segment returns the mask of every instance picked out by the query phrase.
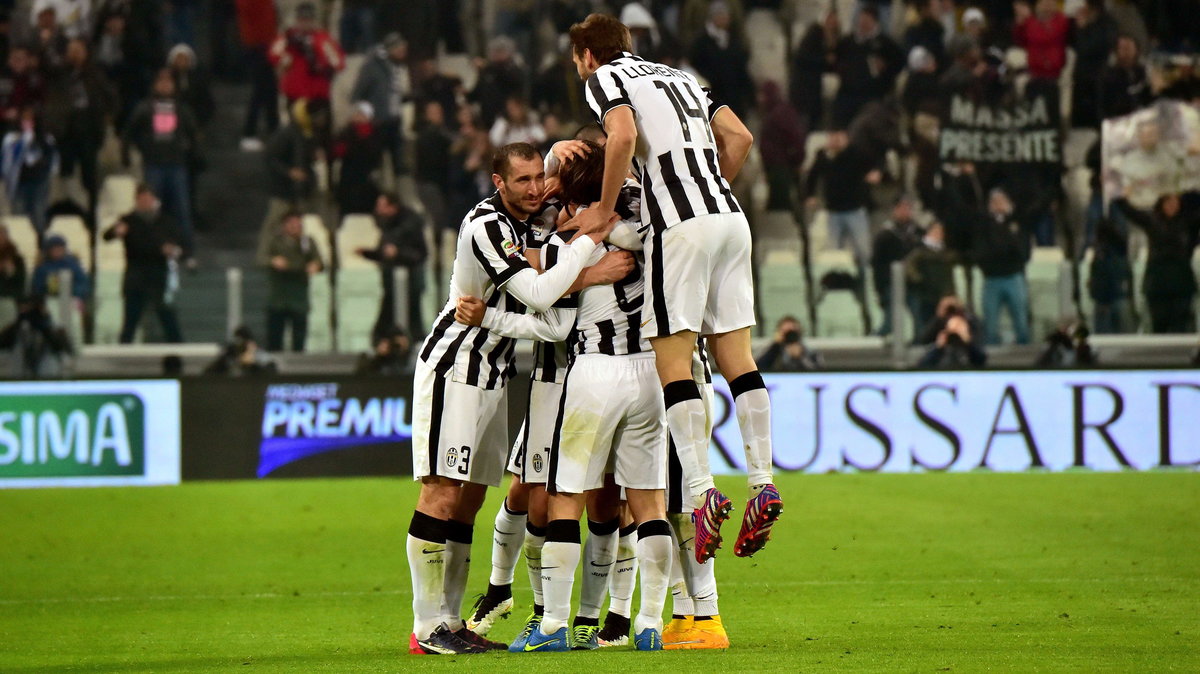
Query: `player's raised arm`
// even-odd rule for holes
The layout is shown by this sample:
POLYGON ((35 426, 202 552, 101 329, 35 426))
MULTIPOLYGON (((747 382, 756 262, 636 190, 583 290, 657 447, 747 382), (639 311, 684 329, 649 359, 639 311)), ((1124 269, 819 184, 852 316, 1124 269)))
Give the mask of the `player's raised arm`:
POLYGON ((732 183, 744 164, 753 144, 753 135, 732 110, 726 106, 721 106, 712 117, 711 127, 718 147, 719 165, 722 177, 728 182, 732 183))

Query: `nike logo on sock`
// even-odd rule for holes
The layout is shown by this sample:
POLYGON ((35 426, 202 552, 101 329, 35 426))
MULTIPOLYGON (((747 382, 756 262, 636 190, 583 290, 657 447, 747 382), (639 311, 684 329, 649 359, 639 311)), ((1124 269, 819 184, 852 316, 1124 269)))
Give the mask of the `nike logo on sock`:
POLYGON ((548 570, 560 568, 556 566, 552 567, 547 567, 543 566, 539 568, 542 570, 548 570))
POLYGON ((601 564, 591 561, 590 564, 595 567, 603 568, 611 566, 613 564, 612 562, 601 564))
POLYGON ((630 557, 632 558, 620 559, 616 560, 617 565, 618 564, 625 563, 636 559, 636 557, 630 557))
POLYGON ((504 532, 498 529, 498 527, 493 529, 498 533, 502 535, 512 535, 517 532, 504 532))
POLYGON ((428 549, 422 548, 421 552, 424 554, 432 554, 444 551, 440 549, 428 549))

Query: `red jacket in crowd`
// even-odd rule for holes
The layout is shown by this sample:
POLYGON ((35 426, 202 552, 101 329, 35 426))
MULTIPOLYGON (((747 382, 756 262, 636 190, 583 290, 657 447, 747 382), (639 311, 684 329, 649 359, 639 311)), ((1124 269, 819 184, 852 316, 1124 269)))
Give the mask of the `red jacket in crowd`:
POLYGON ((269 56, 272 65, 281 68, 280 89, 287 99, 329 100, 331 81, 335 73, 345 67, 345 56, 340 46, 325 30, 302 31, 292 28, 277 37, 271 48, 269 56))
POLYGON ((240 38, 244 46, 266 48, 270 46, 278 34, 278 27, 275 0, 237 0, 237 15, 240 38))
POLYGON ((1062 12, 1056 12, 1044 21, 1033 15, 1013 27, 1014 43, 1026 50, 1028 57, 1028 70, 1031 77, 1057 79, 1065 65, 1066 59, 1066 49, 1070 27, 1069 19, 1062 12))

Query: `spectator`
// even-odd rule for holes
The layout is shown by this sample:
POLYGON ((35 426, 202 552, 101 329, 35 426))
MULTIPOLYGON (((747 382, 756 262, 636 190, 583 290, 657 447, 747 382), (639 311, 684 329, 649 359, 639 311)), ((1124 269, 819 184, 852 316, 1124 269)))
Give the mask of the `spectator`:
POLYGON ((985 352, 978 344, 971 332, 968 321, 962 315, 953 315, 946 320, 945 327, 938 332, 933 345, 918 363, 917 368, 923 368, 948 370, 974 368, 982 368, 986 363, 987 357, 985 352))
MULTIPOLYGON (((874 288, 884 317, 879 330, 880 336, 889 334, 893 331, 892 300, 892 278, 891 267, 893 263, 904 261, 913 250, 920 244, 923 233, 915 219, 913 201, 908 197, 902 194, 893 205, 890 218, 874 239, 872 246, 871 263, 874 288)), ((923 327, 923 322, 915 322, 917 328, 923 327)))
POLYGON ((1100 81, 1100 110, 1104 119, 1127 115, 1149 104, 1153 97, 1146 67, 1141 63, 1139 46, 1130 36, 1122 35, 1117 38, 1112 64, 1104 69, 1100 81))
POLYGON ((392 161, 393 171, 398 175, 406 172, 403 151, 403 105, 411 92, 411 83, 407 61, 409 44, 397 33, 390 33, 365 62, 360 70, 351 93, 352 100, 369 102, 374 112, 375 125, 382 135, 381 147, 387 147, 392 161))
POLYGON ((535 12, 537 3, 533 0, 494 0, 494 22, 491 34, 504 36, 513 41, 515 47, 523 57, 524 63, 537 63, 537 55, 534 48, 534 29, 537 22, 535 12))
POLYGON ((424 220, 420 214, 405 205, 396 194, 384 193, 378 197, 374 211, 375 222, 381 233, 379 245, 375 250, 361 249, 357 251, 361 256, 379 263, 382 277, 383 295, 375 329, 380 330, 397 324, 394 272, 398 266, 407 269, 408 287, 407 305, 408 309, 408 329, 418 335, 425 325, 421 317, 420 303, 424 288, 425 263, 427 254, 424 232, 424 220))
POLYGON ((1063 369, 1095 366, 1098 362, 1097 356, 1088 341, 1089 333, 1087 327, 1071 318, 1063 321, 1046 339, 1046 345, 1035 361, 1035 367, 1049 369, 1063 369))
POLYGON ((338 133, 333 146, 333 157, 342 161, 335 195, 341 215, 370 212, 374 205, 379 189, 375 176, 382 166, 383 153, 392 135, 374 123, 374 110, 371 103, 361 101, 354 104, 351 118, 345 127, 338 133))
POLYGON ((762 135, 772 141, 761 146, 761 154, 769 190, 767 206, 768 210, 794 211, 796 203, 794 196, 800 169, 804 161, 807 130, 805 122, 789 102, 783 99, 781 89, 776 82, 768 80, 761 85, 759 106, 763 116, 762 135))
POLYGON ((231 341, 227 344, 218 358, 204 369, 204 374, 211 374, 235 376, 259 376, 277 374, 278 368, 273 357, 259 346, 257 341, 250 330, 243 326, 235 330, 231 341))
POLYGON ((503 116, 497 118, 491 127, 489 134, 489 139, 493 147, 501 147, 510 143, 523 142, 538 146, 547 140, 545 132, 536 114, 530 110, 523 96, 513 94, 505 100, 505 111, 503 116))
POLYGON ((17 46, 10 51, 5 67, 0 73, 0 118, 6 131, 20 127, 19 117, 22 109, 40 105, 44 102, 46 83, 38 67, 36 57, 27 47, 17 46))
POLYGON ((194 249, 189 169, 192 155, 198 150, 198 128, 191 109, 175 97, 175 85, 170 69, 162 69, 156 77, 151 97, 141 103, 131 115, 123 134, 122 139, 126 155, 130 146, 137 148, 142 158, 145 180, 155 195, 162 195, 165 209, 179 228, 180 240, 185 256, 190 258, 194 249))
POLYGON ((241 148, 245 151, 261 151, 264 145, 257 137, 259 116, 262 116, 267 133, 272 134, 280 126, 277 106, 278 86, 276 75, 269 60, 269 50, 276 36, 277 20, 274 0, 237 0, 237 15, 240 39, 245 52, 245 67, 251 82, 251 95, 242 132, 241 148))
POLYGON ((940 0, 917 0, 915 6, 918 14, 916 22, 906 29, 904 36, 904 50, 910 53, 916 47, 923 47, 934 58, 936 63, 940 65, 945 63, 945 28, 940 19, 940 0))
POLYGON ((1031 77, 1057 81, 1066 63, 1066 50, 1070 28, 1070 22, 1060 10, 1056 0, 1034 0, 1036 8, 1032 11, 1028 0, 1019 0, 1014 4, 1015 20, 1013 31, 1014 44, 1026 50, 1028 59, 1028 70, 1031 77))
POLYGON ((373 335, 373 350, 371 354, 361 354, 355 369, 355 375, 401 376, 409 372, 411 348, 411 340, 401 328, 393 326, 383 330, 377 331, 373 335))
MULTIPOLYGON (((459 106, 458 102, 463 93, 461 79, 439 72, 437 68, 437 60, 426 58, 417 61, 413 73, 413 82, 412 97, 420 107, 430 101, 436 101, 440 103, 446 119, 457 119, 459 106)), ((582 87, 572 62, 571 73, 578 86, 582 87)))
POLYGON ((798 320, 792 316, 784 316, 777 324, 773 341, 766 351, 755 360, 759 369, 766 372, 794 372, 813 371, 823 369, 823 360, 819 354, 811 350, 804 344, 802 328, 798 320))
POLYGON ((446 126, 444 110, 439 102, 431 100, 423 105, 423 117, 415 143, 415 174, 418 196, 436 227, 453 227, 449 219, 458 216, 450 213, 447 207, 447 200, 450 189, 451 165, 451 149, 455 137, 446 126))
POLYGON ((684 54, 690 54, 693 45, 705 32, 706 24, 710 18, 713 6, 717 2, 721 2, 730 16, 729 30, 738 35, 745 35, 745 20, 742 0, 684 0, 680 3, 678 23, 678 40, 684 54))
MULTIPOLYGON (((540 72, 533 88, 533 105, 542 114, 554 114, 564 119, 573 120, 583 119, 590 116, 590 112, 585 110, 583 83, 579 78, 572 57, 572 51, 567 49, 560 52, 559 57, 540 72)), ((635 5, 625 5, 630 8, 635 5)))
POLYGON ((989 193, 986 217, 981 218, 976 228, 974 258, 984 277, 983 300, 985 335, 987 344, 1000 344, 1000 311, 1007 308, 1018 344, 1029 344, 1029 300, 1025 269, 1031 254, 1029 230, 1015 215, 1012 201, 1003 189, 995 188, 989 193))
POLYGON ((789 96, 792 103, 806 120, 810 129, 823 128, 822 94, 824 73, 832 69, 836 62, 836 50, 840 37, 840 26, 836 9, 830 9, 820 23, 814 21, 806 30, 797 49, 791 70, 792 78, 789 87, 789 96))
POLYGON ((919 113, 931 116, 937 116, 942 106, 942 91, 940 91, 938 69, 940 64, 927 49, 921 46, 916 46, 909 51, 907 76, 901 98, 904 110, 913 118, 919 113))
POLYGON ((516 56, 513 40, 502 35, 493 39, 488 46, 488 60, 478 64, 478 76, 476 85, 469 98, 478 105, 484 128, 490 128, 505 109, 506 102, 511 95, 524 93, 526 86, 525 73, 516 56))
POLYGON ((663 54, 660 52, 661 38, 657 23, 651 13, 639 2, 631 2, 622 7, 619 17, 620 21, 629 29, 633 53, 646 60, 657 63, 663 54))
POLYGON ((867 103, 879 99, 892 92, 896 78, 904 65, 905 55, 898 45, 887 35, 880 30, 878 9, 871 5, 864 5, 858 13, 855 30, 851 35, 841 38, 836 49, 836 69, 840 82, 833 104, 833 118, 847 125, 867 103))
POLYGON ((1122 192, 1135 208, 1145 211, 1153 209, 1160 196, 1173 190, 1176 182, 1176 169, 1180 166, 1184 148, 1162 143, 1159 123, 1155 120, 1146 120, 1139 123, 1136 130, 1138 145, 1134 150, 1112 160, 1112 168, 1120 175, 1122 192))
POLYGON ((47 237, 42 247, 42 259, 33 270, 31 291, 34 295, 56 297, 61 293, 59 273, 66 271, 71 272, 71 284, 70 291, 79 311, 83 310, 85 302, 90 294, 90 278, 76 255, 69 253, 65 239, 57 234, 47 237))
POLYGON ((355 54, 367 51, 375 44, 375 30, 379 0, 343 0, 341 17, 339 24, 339 32, 342 46, 346 52, 355 54))
POLYGON ((25 261, 11 240, 7 226, 0 224, 0 325, 7 325, 15 319, 18 313, 17 303, 26 294, 26 286, 27 270, 25 261))
POLYGON ((1093 301, 1093 323, 1097 334, 1117 334, 1129 331, 1129 300, 1131 296, 1132 270, 1129 262, 1127 241, 1115 224, 1113 218, 1103 218, 1099 220, 1088 282, 1088 291, 1093 301))
POLYGON ((54 21, 68 39, 74 39, 78 38, 87 39, 90 35, 92 26, 91 19, 91 0, 34 0, 31 11, 31 19, 34 26, 41 27, 41 15, 48 9, 54 11, 54 21))
MULTIPOLYGON (((458 132, 451 148, 451 189, 449 195, 449 213, 465 213, 493 187, 490 182, 490 158, 492 151, 487 132, 480 124, 480 120, 469 106, 459 107, 457 120, 458 124, 458 132)), ((457 225, 457 221, 450 217, 447 223, 457 225)))
POLYGON ((811 209, 817 205, 816 190, 819 182, 825 207, 828 212, 830 240, 839 248, 849 244, 854 252, 856 262, 861 269, 869 262, 870 233, 867 208, 869 202, 868 185, 879 184, 882 173, 871 166, 862 150, 850 144, 847 133, 842 129, 829 132, 826 148, 819 151, 806 179, 807 206, 811 209))
POLYGON ((34 50, 38 61, 47 71, 58 69, 63 65, 69 40, 57 21, 55 9, 51 7, 45 7, 34 13, 34 21, 32 38, 30 43, 34 50))
POLYGON ((312 238, 304 234, 302 228, 302 214, 293 211, 285 214, 280 223, 280 230, 269 246, 270 266, 268 281, 267 324, 267 350, 271 352, 283 351, 285 329, 291 332, 291 351, 304 352, 310 307, 309 294, 309 278, 323 269, 323 263, 312 238))
POLYGON ((926 325, 935 317, 938 304, 942 298, 955 293, 954 267, 957 263, 957 256, 945 246, 945 232, 941 223, 935 221, 929 227, 919 243, 909 254, 905 261, 909 302, 916 326, 926 325))
POLYGON ((66 53, 66 65, 49 89, 46 114, 47 124, 59 142, 62 176, 73 176, 77 167, 82 184, 89 196, 88 213, 94 216, 99 187, 97 160, 108 126, 117 110, 116 92, 103 73, 90 60, 87 43, 80 38, 69 41, 66 53))
POLYGON ((176 97, 190 108, 200 126, 205 127, 215 114, 215 104, 210 86, 208 73, 198 65, 196 54, 190 46, 181 43, 174 46, 168 54, 166 63, 174 82, 176 97))
POLYGON ((1099 83, 1111 52, 1115 44, 1117 31, 1116 24, 1104 9, 1104 0, 1086 0, 1079 5, 1075 14, 1072 47, 1076 55, 1072 76, 1072 123, 1074 127, 1094 128, 1100 125, 1099 83))
POLYGON ((73 353, 69 338, 64 330, 55 326, 46 308, 44 298, 36 296, 22 298, 16 319, 0 332, 0 349, 10 350, 13 357, 11 377, 24 379, 57 378, 63 376, 63 358, 73 353))
MULTIPOLYGON (((340 46, 317 21, 315 3, 303 2, 297 6, 294 24, 276 38, 269 52, 270 61, 280 72, 280 89, 290 105, 302 99, 307 101, 309 112, 314 113, 318 110, 329 110, 331 85, 334 75, 345 67, 344 55, 340 46)), ((315 127, 315 134, 323 147, 330 137, 328 122, 331 118, 327 115, 321 118, 325 125, 315 127)))
POLYGON ((123 239, 126 259, 126 267, 122 287, 124 302, 124 315, 119 340, 122 344, 131 343, 144 311, 148 306, 153 307, 163 328, 164 336, 168 342, 180 344, 183 340, 174 306, 179 279, 177 262, 181 254, 180 235, 174 221, 161 210, 158 200, 149 185, 143 184, 136 189, 135 210, 124 215, 103 234, 104 240, 123 239))
POLYGON ((127 29, 126 16, 120 12, 109 12, 104 15, 99 32, 94 39, 95 61, 116 88, 120 105, 115 121, 118 127, 123 126, 134 106, 144 97, 147 87, 147 78, 142 65, 132 58, 132 50, 135 49, 127 29))
POLYGON ((1116 199, 1112 204, 1130 222, 1144 230, 1148 241, 1148 256, 1142 286, 1151 316, 1152 331, 1157 334, 1190 332, 1195 329, 1193 303, 1197 290, 1197 281, 1191 265, 1191 259, 1200 239, 1200 217, 1195 213, 1183 211, 1179 194, 1168 193, 1159 197, 1150 213, 1134 207, 1124 198, 1116 199))
POLYGON ((723 0, 716 0, 710 6, 708 18, 703 31, 695 38, 690 52, 692 64, 696 70, 709 84, 716 99, 726 104, 738 115, 744 118, 753 104, 754 91, 748 68, 749 53, 741 34, 733 30, 730 10, 723 0))
POLYGON ((47 212, 52 176, 58 172, 59 154, 54 137, 46 132, 42 121, 35 108, 26 106, 20 113, 19 126, 5 135, 0 153, 0 167, 3 173, 7 195, 15 213, 28 215, 40 238, 49 226, 47 212))
MULTIPOLYGON (((256 256, 257 262, 265 267, 269 262, 267 248, 284 213, 290 210, 308 211, 308 202, 316 189, 314 124, 305 100, 299 100, 291 106, 292 123, 278 129, 269 140, 264 157, 267 165, 268 181, 268 209, 260 233, 256 256)), ((317 110, 316 116, 329 114, 324 110, 317 110)))

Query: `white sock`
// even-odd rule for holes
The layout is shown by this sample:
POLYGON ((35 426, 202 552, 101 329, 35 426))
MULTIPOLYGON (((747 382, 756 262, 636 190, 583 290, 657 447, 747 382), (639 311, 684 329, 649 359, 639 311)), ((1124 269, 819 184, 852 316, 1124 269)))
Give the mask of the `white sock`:
POLYGON ((545 529, 528 524, 527 525, 523 548, 534 606, 544 606, 542 579, 541 578, 543 549, 545 541, 545 529))
POLYGON ((694 551, 694 543, 695 527, 689 515, 669 515, 677 538, 684 543, 677 547, 676 559, 678 563, 693 606, 691 615, 700 616, 717 615, 716 602, 717 597, 715 571, 715 559, 711 559, 702 564, 696 561, 694 551))
POLYGON ((696 382, 689 379, 669 383, 663 388, 667 420, 671 436, 675 443, 684 478, 687 483, 694 507, 702 506, 704 492, 715 487, 708 463, 708 438, 707 411, 696 382))
POLYGON ((547 539, 542 551, 542 579, 545 608, 540 628, 543 635, 550 635, 569 624, 574 576, 580 560, 581 548, 579 537, 579 522, 572 520, 554 520, 547 525, 547 539))
POLYGON ((497 514, 494 523, 492 554, 492 570, 489 583, 496 586, 512 585, 514 579, 515 569, 525 535, 527 517, 526 513, 515 513, 509 510, 505 501, 497 514))
POLYGON ((576 615, 581 618, 599 618, 603 601, 608 588, 608 579, 615 559, 618 537, 619 519, 614 519, 610 522, 600 522, 588 521, 589 533, 583 548, 583 570, 579 609, 576 615))
POLYGON ((672 615, 677 616, 689 616, 694 614, 694 606, 682 571, 684 564, 682 557, 683 553, 680 549, 677 541, 672 541, 676 546, 677 554, 671 555, 671 575, 672 615))
POLYGON ((638 573, 638 564, 636 548, 636 528, 632 525, 620 530, 614 565, 609 577, 609 592, 610 598, 609 611, 625 617, 631 617, 631 605, 633 593, 638 573))
POLYGON ((748 483, 753 487, 772 483, 771 405, 768 392, 758 371, 753 371, 742 375, 730 382, 730 390, 734 397, 737 417, 746 453, 748 483))
POLYGON ((633 631, 635 635, 648 628, 657 630, 661 633, 663 627, 662 614, 670 577, 670 557, 674 553, 669 524, 664 520, 651 520, 638 526, 637 554, 641 573, 641 604, 639 612, 633 623, 633 631))
POLYGON ((413 633, 420 639, 426 639, 443 621, 442 611, 446 545, 444 535, 444 521, 416 511, 410 525, 406 548, 413 593, 413 633))
POLYGON ((451 630, 461 629, 464 625, 461 615, 463 599, 466 593, 467 581, 469 573, 471 544, 473 529, 472 525, 451 520, 448 521, 443 592, 443 607, 444 621, 451 630))

